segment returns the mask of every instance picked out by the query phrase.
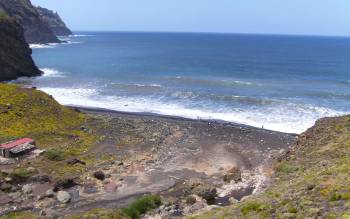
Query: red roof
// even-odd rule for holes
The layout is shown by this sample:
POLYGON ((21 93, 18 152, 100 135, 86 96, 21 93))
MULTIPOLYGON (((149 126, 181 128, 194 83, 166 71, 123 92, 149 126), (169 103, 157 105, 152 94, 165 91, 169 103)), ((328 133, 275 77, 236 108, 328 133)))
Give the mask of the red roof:
POLYGON ((23 144, 30 143, 34 143, 34 140, 29 138, 24 138, 22 139, 21 139, 7 143, 3 144, 0 145, 0 148, 3 148, 10 149, 23 144))

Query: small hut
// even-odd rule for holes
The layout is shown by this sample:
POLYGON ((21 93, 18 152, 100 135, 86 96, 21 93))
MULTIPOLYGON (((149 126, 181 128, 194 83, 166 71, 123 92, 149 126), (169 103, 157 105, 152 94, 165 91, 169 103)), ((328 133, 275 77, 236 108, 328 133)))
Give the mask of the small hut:
POLYGON ((24 139, 20 139, 2 144, 0 146, 0 156, 2 156, 6 158, 12 158, 22 156, 28 153, 36 148, 34 140, 29 138, 22 138, 24 139))

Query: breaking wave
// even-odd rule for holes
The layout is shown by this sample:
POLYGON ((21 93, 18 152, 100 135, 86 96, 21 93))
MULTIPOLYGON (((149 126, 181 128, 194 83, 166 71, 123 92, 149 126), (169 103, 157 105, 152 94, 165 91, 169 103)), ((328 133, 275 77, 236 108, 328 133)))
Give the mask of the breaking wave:
POLYGON ((55 69, 47 68, 41 68, 43 69, 39 69, 44 72, 43 76, 46 77, 64 77, 64 74, 61 72, 55 69))
POLYGON ((344 115, 347 112, 333 110, 325 107, 318 107, 310 105, 291 103, 287 102, 284 104, 264 106, 257 108, 229 108, 221 106, 216 106, 196 107, 190 106, 184 103, 173 101, 164 101, 156 98, 144 97, 116 96, 107 96, 101 95, 97 89, 91 88, 42 88, 40 89, 54 96, 61 104, 78 106, 102 108, 119 111, 132 112, 143 112, 174 116, 195 119, 199 118, 204 119, 220 120, 239 123, 259 127, 263 127, 267 129, 284 132, 295 133, 301 133, 313 125, 316 120, 323 117, 344 115))

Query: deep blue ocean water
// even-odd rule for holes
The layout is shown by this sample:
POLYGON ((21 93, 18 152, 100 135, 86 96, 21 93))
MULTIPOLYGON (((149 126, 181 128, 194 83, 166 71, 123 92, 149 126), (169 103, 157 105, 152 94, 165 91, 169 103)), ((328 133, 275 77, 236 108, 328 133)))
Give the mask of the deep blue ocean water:
POLYGON ((350 38, 330 37, 220 34, 160 33, 84 32, 64 39, 68 43, 44 45, 32 45, 34 58, 38 66, 45 72, 44 76, 36 78, 23 78, 17 81, 35 86, 52 95, 62 104, 96 107, 132 112, 146 112, 195 118, 226 120, 279 131, 300 133, 313 125, 318 118, 350 113, 350 38))

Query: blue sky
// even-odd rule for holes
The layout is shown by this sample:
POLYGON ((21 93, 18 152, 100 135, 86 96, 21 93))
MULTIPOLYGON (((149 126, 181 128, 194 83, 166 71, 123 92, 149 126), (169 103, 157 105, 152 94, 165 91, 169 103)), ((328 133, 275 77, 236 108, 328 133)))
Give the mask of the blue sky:
POLYGON ((239 33, 264 33, 318 35, 335 35, 350 36, 350 0, 215 0, 146 0, 49 0, 32 0, 32 3, 58 11, 69 27, 74 30, 133 31, 169 31, 192 32, 216 32, 239 33))

